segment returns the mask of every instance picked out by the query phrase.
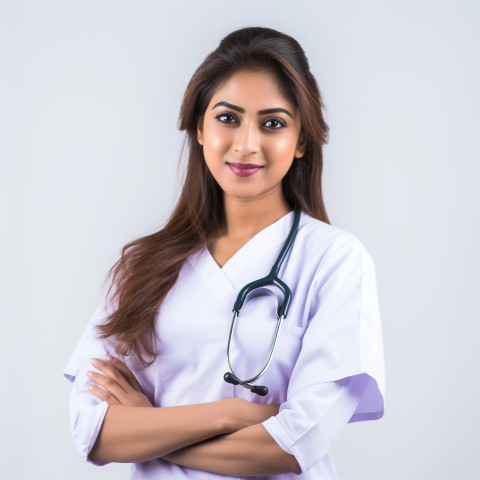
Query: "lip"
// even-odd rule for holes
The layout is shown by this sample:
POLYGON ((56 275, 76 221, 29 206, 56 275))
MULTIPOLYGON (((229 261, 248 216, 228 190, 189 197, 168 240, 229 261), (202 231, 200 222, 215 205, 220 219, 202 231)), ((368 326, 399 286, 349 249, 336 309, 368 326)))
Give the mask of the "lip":
POLYGON ((255 173, 262 168, 264 167, 260 165, 251 164, 235 163, 231 163, 227 162, 227 164, 230 168, 236 175, 244 177, 253 175, 255 173))

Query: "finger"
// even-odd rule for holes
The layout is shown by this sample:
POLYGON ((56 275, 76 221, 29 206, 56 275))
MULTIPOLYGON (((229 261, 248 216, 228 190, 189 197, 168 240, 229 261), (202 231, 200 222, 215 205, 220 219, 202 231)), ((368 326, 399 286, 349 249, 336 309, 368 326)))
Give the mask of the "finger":
POLYGON ((124 376, 132 387, 143 394, 143 392, 140 385, 132 371, 128 367, 126 364, 119 359, 112 356, 106 353, 105 357, 108 363, 116 367, 124 376))
POLYGON ((97 358, 92 358, 91 362, 94 367, 102 372, 109 378, 116 382, 124 391, 128 391, 132 388, 127 380, 121 371, 120 371, 114 366, 102 360, 97 358))
POLYGON ((103 401, 105 401, 110 405, 116 405, 120 404, 120 403, 116 397, 110 393, 95 385, 91 384, 88 388, 90 392, 91 393, 98 398, 103 401))
POLYGON ((101 374, 97 372, 89 371, 88 370, 87 375, 91 381, 98 385, 111 394, 122 404, 121 400, 125 393, 124 389, 119 385, 116 381, 109 377, 101 374))

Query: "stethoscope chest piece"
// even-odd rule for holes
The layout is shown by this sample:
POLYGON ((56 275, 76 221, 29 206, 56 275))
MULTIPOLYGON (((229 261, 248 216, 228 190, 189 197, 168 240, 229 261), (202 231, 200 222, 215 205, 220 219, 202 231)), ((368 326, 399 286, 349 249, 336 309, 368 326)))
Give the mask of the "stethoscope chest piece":
POLYGON ((278 272, 285 257, 292 245, 297 232, 301 213, 300 209, 296 209, 292 227, 286 240, 269 274, 265 277, 252 282, 244 286, 240 291, 235 302, 233 309, 233 317, 228 340, 227 351, 227 363, 229 371, 224 374, 224 380, 234 385, 240 385, 261 396, 268 395, 268 387, 259 385, 251 385, 257 380, 266 372, 271 363, 277 343, 278 337, 282 322, 286 318, 291 301, 292 295, 290 288, 278 277, 278 272), (238 317, 248 295, 257 289, 273 285, 277 287, 283 292, 283 302, 278 306, 277 313, 277 322, 268 358, 264 366, 258 374, 246 380, 241 380, 234 372, 231 364, 230 355, 230 349, 238 317))

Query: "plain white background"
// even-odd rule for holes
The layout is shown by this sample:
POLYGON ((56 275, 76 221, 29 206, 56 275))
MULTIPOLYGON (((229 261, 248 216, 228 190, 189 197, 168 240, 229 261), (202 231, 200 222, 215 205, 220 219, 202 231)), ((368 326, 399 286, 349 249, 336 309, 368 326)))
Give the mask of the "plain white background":
POLYGON ((61 372, 101 295, 103 278, 127 241, 160 229, 175 203, 181 173, 177 166, 183 138, 176 128, 182 93, 195 69, 226 33, 243 26, 270 26, 294 36, 304 47, 323 94, 331 133, 325 152, 325 201, 332 223, 357 235, 375 259, 386 354, 387 382, 386 416, 380 421, 348 425, 332 449, 341 480, 479 479, 478 452, 479 408, 479 208, 480 9, 476 0, 438 1, 219 1, 10 1, 0 3, 1 306, 0 459, 2 479, 127 479, 127 465, 110 465, 100 468, 85 464, 74 450, 68 423, 68 384, 61 372))

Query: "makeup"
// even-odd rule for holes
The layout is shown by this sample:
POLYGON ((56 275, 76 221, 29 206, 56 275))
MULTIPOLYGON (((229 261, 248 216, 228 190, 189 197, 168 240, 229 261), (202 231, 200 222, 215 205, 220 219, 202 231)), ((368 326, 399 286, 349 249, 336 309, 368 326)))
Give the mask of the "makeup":
POLYGON ((253 175, 255 173, 264 167, 262 166, 252 164, 232 163, 231 163, 226 162, 229 167, 236 175, 245 177, 253 175))

